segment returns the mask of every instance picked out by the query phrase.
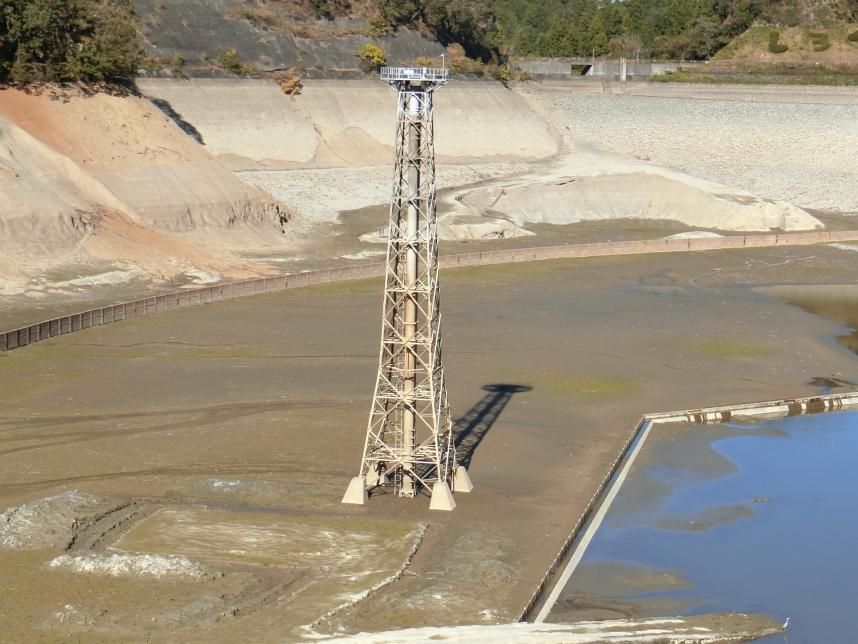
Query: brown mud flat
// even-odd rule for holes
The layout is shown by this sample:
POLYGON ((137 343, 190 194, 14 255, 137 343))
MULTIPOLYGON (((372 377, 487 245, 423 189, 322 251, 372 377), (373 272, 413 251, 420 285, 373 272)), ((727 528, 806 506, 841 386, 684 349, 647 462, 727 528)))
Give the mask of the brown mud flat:
POLYGON ((752 287, 778 284, 855 282, 858 270, 850 251, 818 246, 569 260, 463 269, 443 273, 445 360, 461 458, 468 463, 477 488, 450 514, 429 514, 427 498, 408 501, 377 493, 366 507, 341 506, 340 497, 358 465, 376 362, 380 279, 333 284, 186 309, 66 336, 0 355, 0 386, 5 394, 0 420, 0 508, 9 508, 71 490, 138 503, 148 508, 88 543, 87 553, 131 552, 189 556, 222 573, 197 581, 90 576, 46 567, 66 546, 0 551, 0 591, 9 599, 0 613, 0 629, 12 639, 60 640, 90 632, 104 639, 294 640, 310 634, 302 628, 336 608, 316 630, 333 634, 427 625, 497 623, 515 619, 642 413, 819 393, 820 382, 858 382, 858 363, 852 353, 828 339, 843 327, 755 291, 752 287), (315 552, 336 552, 337 534, 367 535, 367 552, 394 539, 370 577, 346 599, 337 595, 337 575, 357 575, 353 559, 331 563, 315 552), (286 540, 299 526, 314 526, 304 550, 274 549, 263 561, 235 542, 243 536, 286 540), (329 586, 328 600, 301 604, 309 577, 316 579, 316 598, 329 586), (406 565, 422 522, 429 525, 410 563, 406 565), (512 385, 510 396, 497 397, 497 384, 512 385))

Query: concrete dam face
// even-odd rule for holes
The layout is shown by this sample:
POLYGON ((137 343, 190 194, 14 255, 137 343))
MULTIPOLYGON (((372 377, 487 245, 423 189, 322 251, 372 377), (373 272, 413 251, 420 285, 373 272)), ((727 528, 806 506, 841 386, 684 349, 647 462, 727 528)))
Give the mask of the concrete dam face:
MULTIPOLYGON (((197 130, 209 151, 235 168, 255 168, 335 167, 390 164, 392 159, 392 129, 395 123, 395 103, 391 89, 376 80, 308 80, 299 96, 287 96, 273 83, 267 81, 204 79, 184 81, 141 79, 137 84, 146 96, 168 104, 197 130)), ((496 83, 459 81, 446 87, 435 113, 436 131, 436 152, 438 159, 457 162, 514 159, 540 159, 556 154, 558 147, 546 122, 534 112, 520 96, 496 83)))

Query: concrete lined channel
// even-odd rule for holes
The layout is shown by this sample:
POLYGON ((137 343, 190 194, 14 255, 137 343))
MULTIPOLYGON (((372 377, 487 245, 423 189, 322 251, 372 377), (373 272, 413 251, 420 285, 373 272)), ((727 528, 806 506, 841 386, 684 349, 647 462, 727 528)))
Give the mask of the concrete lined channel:
MULTIPOLYGON (((608 475, 584 513, 522 615, 523 619, 541 623, 559 620, 555 614, 558 602, 568 590, 568 585, 581 564, 635 465, 641 452, 651 435, 661 426, 676 424, 705 425, 760 423, 777 419, 858 409, 858 392, 772 401, 753 404, 732 405, 647 415, 642 418, 608 475)), ((818 623, 811 627, 810 634, 825 637, 842 637, 848 617, 832 627, 832 632, 827 634, 813 630, 821 628, 818 623)), ((734 607, 735 610, 747 612, 751 608, 734 607)), ((836 588, 839 583, 835 580, 828 580, 836 588)), ((681 467, 685 464, 677 463, 672 467, 681 467)), ((742 574, 754 574, 751 570, 742 574)), ((769 503, 770 499, 758 501, 769 503)), ((803 634, 808 634, 806 626, 803 634)), ((687 528, 692 531, 698 528, 687 528)))

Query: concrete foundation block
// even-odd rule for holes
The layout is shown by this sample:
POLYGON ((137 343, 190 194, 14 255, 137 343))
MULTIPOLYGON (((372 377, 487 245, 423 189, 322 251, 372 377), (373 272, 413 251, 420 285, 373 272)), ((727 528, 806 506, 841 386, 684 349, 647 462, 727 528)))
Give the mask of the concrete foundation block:
POLYGON ((449 486, 445 481, 436 481, 433 485, 429 509, 434 510, 452 511, 456 506, 456 504, 449 486))
POLYGON ((474 487, 466 468, 463 466, 458 466, 454 474, 453 481, 453 491, 457 493, 468 493, 472 491, 474 487))
POLYGON ((360 476, 351 479, 342 501, 345 504, 353 504, 364 505, 368 500, 368 496, 366 488, 366 483, 364 477, 360 476))

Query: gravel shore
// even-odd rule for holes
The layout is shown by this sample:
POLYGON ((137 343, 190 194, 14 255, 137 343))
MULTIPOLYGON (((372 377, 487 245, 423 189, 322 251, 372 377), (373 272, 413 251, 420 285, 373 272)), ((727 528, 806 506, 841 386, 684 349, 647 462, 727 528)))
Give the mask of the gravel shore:
MULTIPOLYGON (((241 179, 250 184, 261 188, 296 211, 309 222, 335 222, 341 212, 389 202, 393 181, 393 159, 390 165, 341 168, 276 171, 243 171, 238 174, 241 179)), ((474 183, 495 177, 508 175, 525 170, 528 166, 522 162, 504 162, 461 165, 439 164, 437 168, 437 187, 441 189, 474 183)))
POLYGON ((806 91, 796 96, 771 95, 749 88, 682 88, 685 96, 676 96, 672 88, 646 87, 647 95, 586 93, 572 85, 530 83, 519 86, 519 91, 541 108, 570 144, 586 145, 682 170, 688 174, 748 191, 765 198, 788 201, 800 207, 843 212, 858 212, 856 151, 858 147, 858 94, 838 95, 834 103, 821 88, 817 102, 806 91))

